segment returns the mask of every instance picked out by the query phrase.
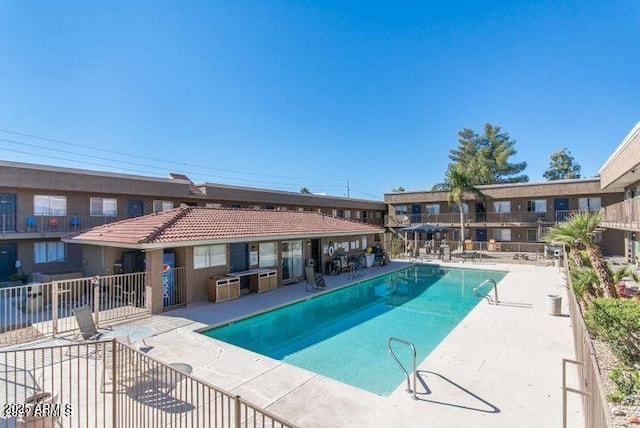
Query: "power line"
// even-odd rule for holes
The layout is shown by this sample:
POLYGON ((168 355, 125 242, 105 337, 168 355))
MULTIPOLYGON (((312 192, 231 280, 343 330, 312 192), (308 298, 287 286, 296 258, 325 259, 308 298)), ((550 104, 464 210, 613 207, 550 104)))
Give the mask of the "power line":
MULTIPOLYGON (((143 156, 135 154, 94 147, 87 145, 79 144, 57 139, 19 132, 6 129, 0 129, 0 132, 31 138, 77 147, 114 154, 122 156, 126 156, 139 158, 143 156)), ((217 168, 207 166, 184 163, 180 164, 189 167, 203 168, 210 170, 214 170, 239 174, 245 174, 266 177, 290 179, 305 180, 308 178, 302 177, 296 177, 257 173, 217 168)), ((148 160, 175 165, 175 161, 169 161, 165 159, 161 159, 145 156, 143 157, 148 160)), ((344 182, 344 179, 334 178, 328 178, 325 180, 338 181, 344 182)))
MULTIPOLYGON (((192 178, 198 178, 203 177, 203 181, 208 181, 211 177, 242 182, 265 184, 264 180, 233 177, 211 174, 205 171, 192 171, 173 168, 172 172, 180 173, 188 175, 192 178), (206 178, 199 174, 207 174, 206 178)), ((57 148, 53 148, 30 143, 2 138, 0 138, 0 141, 39 149, 52 151, 58 153, 63 153, 111 162, 113 159, 100 156, 79 153, 67 150, 57 148)), ((122 171, 126 171, 149 174, 149 170, 126 168, 119 166, 115 167, 98 163, 82 161, 84 163, 96 166, 114 168, 122 171)), ((166 171, 166 168, 157 166, 122 160, 118 160, 118 164, 124 164, 157 170, 166 171)), ((289 186, 287 187, 309 186, 308 182, 301 183, 281 182, 271 182, 270 184, 276 186, 289 186)), ((46 155, 47 159, 54 159, 75 162, 81 162, 76 159, 63 158, 54 156, 46 155)), ((14 150, 15 153, 27 154, 35 156, 45 156, 38 153, 14 150)), ((343 185, 328 185, 324 183, 321 185, 326 188, 341 189, 343 185)), ((11 150, 4 149, 6 152, 11 150)))
MULTIPOLYGON (((304 187, 321 189, 318 193, 330 189, 344 189, 344 179, 323 177, 319 183, 312 181, 308 178, 277 175, 232 170, 187 163, 181 163, 145 156, 70 142, 58 139, 5 129, 0 129, 1 132, 18 136, 66 145, 73 147, 116 155, 120 158, 116 160, 112 158, 58 148, 54 148, 14 139, 0 138, 0 141, 21 146, 67 154, 100 161, 110 162, 111 164, 100 163, 26 151, 3 148, 0 149, 7 152, 40 157, 44 157, 48 160, 54 159, 59 161, 79 163, 84 166, 90 165, 113 170, 141 174, 155 174, 159 171, 166 172, 167 168, 147 162, 171 164, 171 172, 184 174, 196 181, 213 181, 212 178, 235 185, 242 185, 280 190, 287 189, 296 189, 304 187), (259 177, 280 178, 288 180, 303 180, 300 182, 283 182, 260 179, 244 178, 233 175, 244 175, 259 177), (122 155, 140 160, 136 162, 121 159, 122 155), (211 173, 212 171, 227 172, 232 176, 211 173), (328 180, 337 184, 327 184, 328 180), (177 164, 182 168, 176 169, 177 164), (124 164, 132 167, 122 166, 124 164)), ((347 180, 347 198, 353 192, 366 195, 378 199, 383 192, 369 188, 373 193, 353 188, 347 180)), ((357 187, 368 188, 358 183, 357 187)))

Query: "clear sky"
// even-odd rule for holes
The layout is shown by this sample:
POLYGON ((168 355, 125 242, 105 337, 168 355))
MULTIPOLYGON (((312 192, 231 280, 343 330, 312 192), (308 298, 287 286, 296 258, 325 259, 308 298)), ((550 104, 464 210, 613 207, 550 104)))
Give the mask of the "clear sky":
POLYGON ((198 183, 204 181, 296 191, 306 186, 313 192, 344 196, 349 182, 350 197, 381 200, 383 193, 401 185, 408 190, 429 189, 444 178, 449 150, 457 146, 457 132, 467 127, 480 132, 486 122, 501 126, 516 142, 516 161, 527 161, 530 181, 542 181, 551 153, 567 146, 581 167, 583 176, 592 178, 640 117, 640 1, 549 0, 519 1, 277 1, 14 1, 0 0, 0 159, 165 177, 170 172, 185 173, 198 183))

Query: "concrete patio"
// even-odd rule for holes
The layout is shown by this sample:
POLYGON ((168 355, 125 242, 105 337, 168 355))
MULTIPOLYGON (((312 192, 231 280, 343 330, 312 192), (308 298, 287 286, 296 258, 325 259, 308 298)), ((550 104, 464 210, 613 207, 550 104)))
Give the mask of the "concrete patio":
MULTIPOLYGON (((562 418, 562 393, 561 386, 562 358, 574 358, 571 326, 566 305, 566 290, 558 268, 523 265, 493 265, 445 263, 442 266, 504 270, 510 272, 498 285, 501 304, 497 306, 482 301, 419 366, 418 400, 412 400, 403 383, 388 397, 379 396, 264 356, 204 336, 197 332, 202 328, 258 312, 316 294, 305 291, 304 283, 283 286, 272 292, 246 295, 236 300, 220 304, 204 303, 150 317, 136 323, 154 327, 156 334, 144 341, 150 347, 149 354, 168 363, 184 362, 194 366, 193 375, 250 401, 302 427, 438 426, 471 427, 560 426, 562 418), (563 295, 562 317, 547 314, 547 297, 550 293, 563 295)), ((575 397, 569 397, 569 426, 583 426, 581 402, 575 397)), ((362 281, 409 264, 397 261, 388 266, 368 269, 362 281)), ((335 289, 350 282, 347 274, 325 277, 329 289, 335 289)))
MULTIPOLYGON (((261 294, 249 294, 221 304, 203 303, 140 319, 116 328, 142 326, 151 327, 153 335, 144 339, 144 352, 167 363, 187 363, 193 367, 193 376, 243 398, 301 427, 423 427, 505 427, 524 426, 541 427, 560 426, 562 419, 562 358, 574 358, 572 333, 563 278, 558 268, 515 264, 442 263, 447 267, 492 269, 510 272, 498 285, 501 305, 491 305, 485 300, 479 303, 447 337, 418 367, 418 399, 413 401, 403 381, 389 397, 380 396, 202 335, 198 330, 316 295, 306 291, 304 282, 280 287, 276 290, 261 294), (549 294, 563 295, 562 317, 548 315, 547 298, 549 294)), ((569 396, 569 427, 583 426, 581 401, 576 396, 569 396)), ((410 265, 400 260, 389 265, 366 269, 366 275, 356 280, 361 281, 410 265)), ((346 274, 325 277, 328 290, 339 288, 354 281, 346 274)), ((569 384, 575 387, 577 378, 572 370, 569 384)), ((52 341, 58 343, 67 341, 62 338, 52 341)), ((41 344, 51 344, 51 338, 41 344)))

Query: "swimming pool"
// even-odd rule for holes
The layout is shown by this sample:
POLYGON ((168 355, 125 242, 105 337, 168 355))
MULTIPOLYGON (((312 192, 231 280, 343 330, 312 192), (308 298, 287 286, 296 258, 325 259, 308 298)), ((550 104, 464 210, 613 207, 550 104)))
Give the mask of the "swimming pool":
MULTIPOLYGON (((404 376, 387 352, 387 340, 392 336, 410 341, 416 346, 418 361, 422 361, 481 300, 471 290, 488 278, 499 282, 507 272, 449 268, 426 265, 418 265, 370 280, 269 312, 205 331, 203 334, 300 367, 377 394, 388 395, 404 380, 404 376)), ((402 362, 411 368, 409 351, 393 346, 402 362)))

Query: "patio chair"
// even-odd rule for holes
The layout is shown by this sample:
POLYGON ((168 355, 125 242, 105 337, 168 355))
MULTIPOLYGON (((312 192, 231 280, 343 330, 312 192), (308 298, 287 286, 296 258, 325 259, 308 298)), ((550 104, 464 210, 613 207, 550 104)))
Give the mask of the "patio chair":
POLYGON ((78 217, 74 217, 70 222, 70 226, 72 230, 76 230, 80 228, 81 222, 79 218, 78 217))
POLYGON ((27 217, 26 220, 26 230, 29 231, 37 231, 38 229, 38 225, 37 221, 35 217, 27 217))
POLYGON ((102 336, 104 334, 98 331, 93 318, 91 308, 87 305, 78 307, 74 308, 73 307, 72 311, 76 319, 80 332, 75 337, 82 336, 83 341, 92 341, 99 340, 102 336))
POLYGON ((96 341, 107 337, 111 338, 123 336, 128 334, 126 329, 118 330, 113 330, 109 328, 107 332, 99 332, 93 319, 92 312, 90 306, 86 305, 74 308, 73 307, 72 311, 76 319, 80 332, 74 336, 74 340, 79 340, 80 335, 83 341, 96 341))
POLYGON ((316 273, 313 266, 306 266, 305 271, 307 280, 306 283, 306 291, 317 291, 326 288, 326 284, 323 277, 321 273, 316 273))
POLYGON ((51 231, 58 230, 59 222, 57 218, 50 218, 48 223, 48 227, 49 231, 51 231))

